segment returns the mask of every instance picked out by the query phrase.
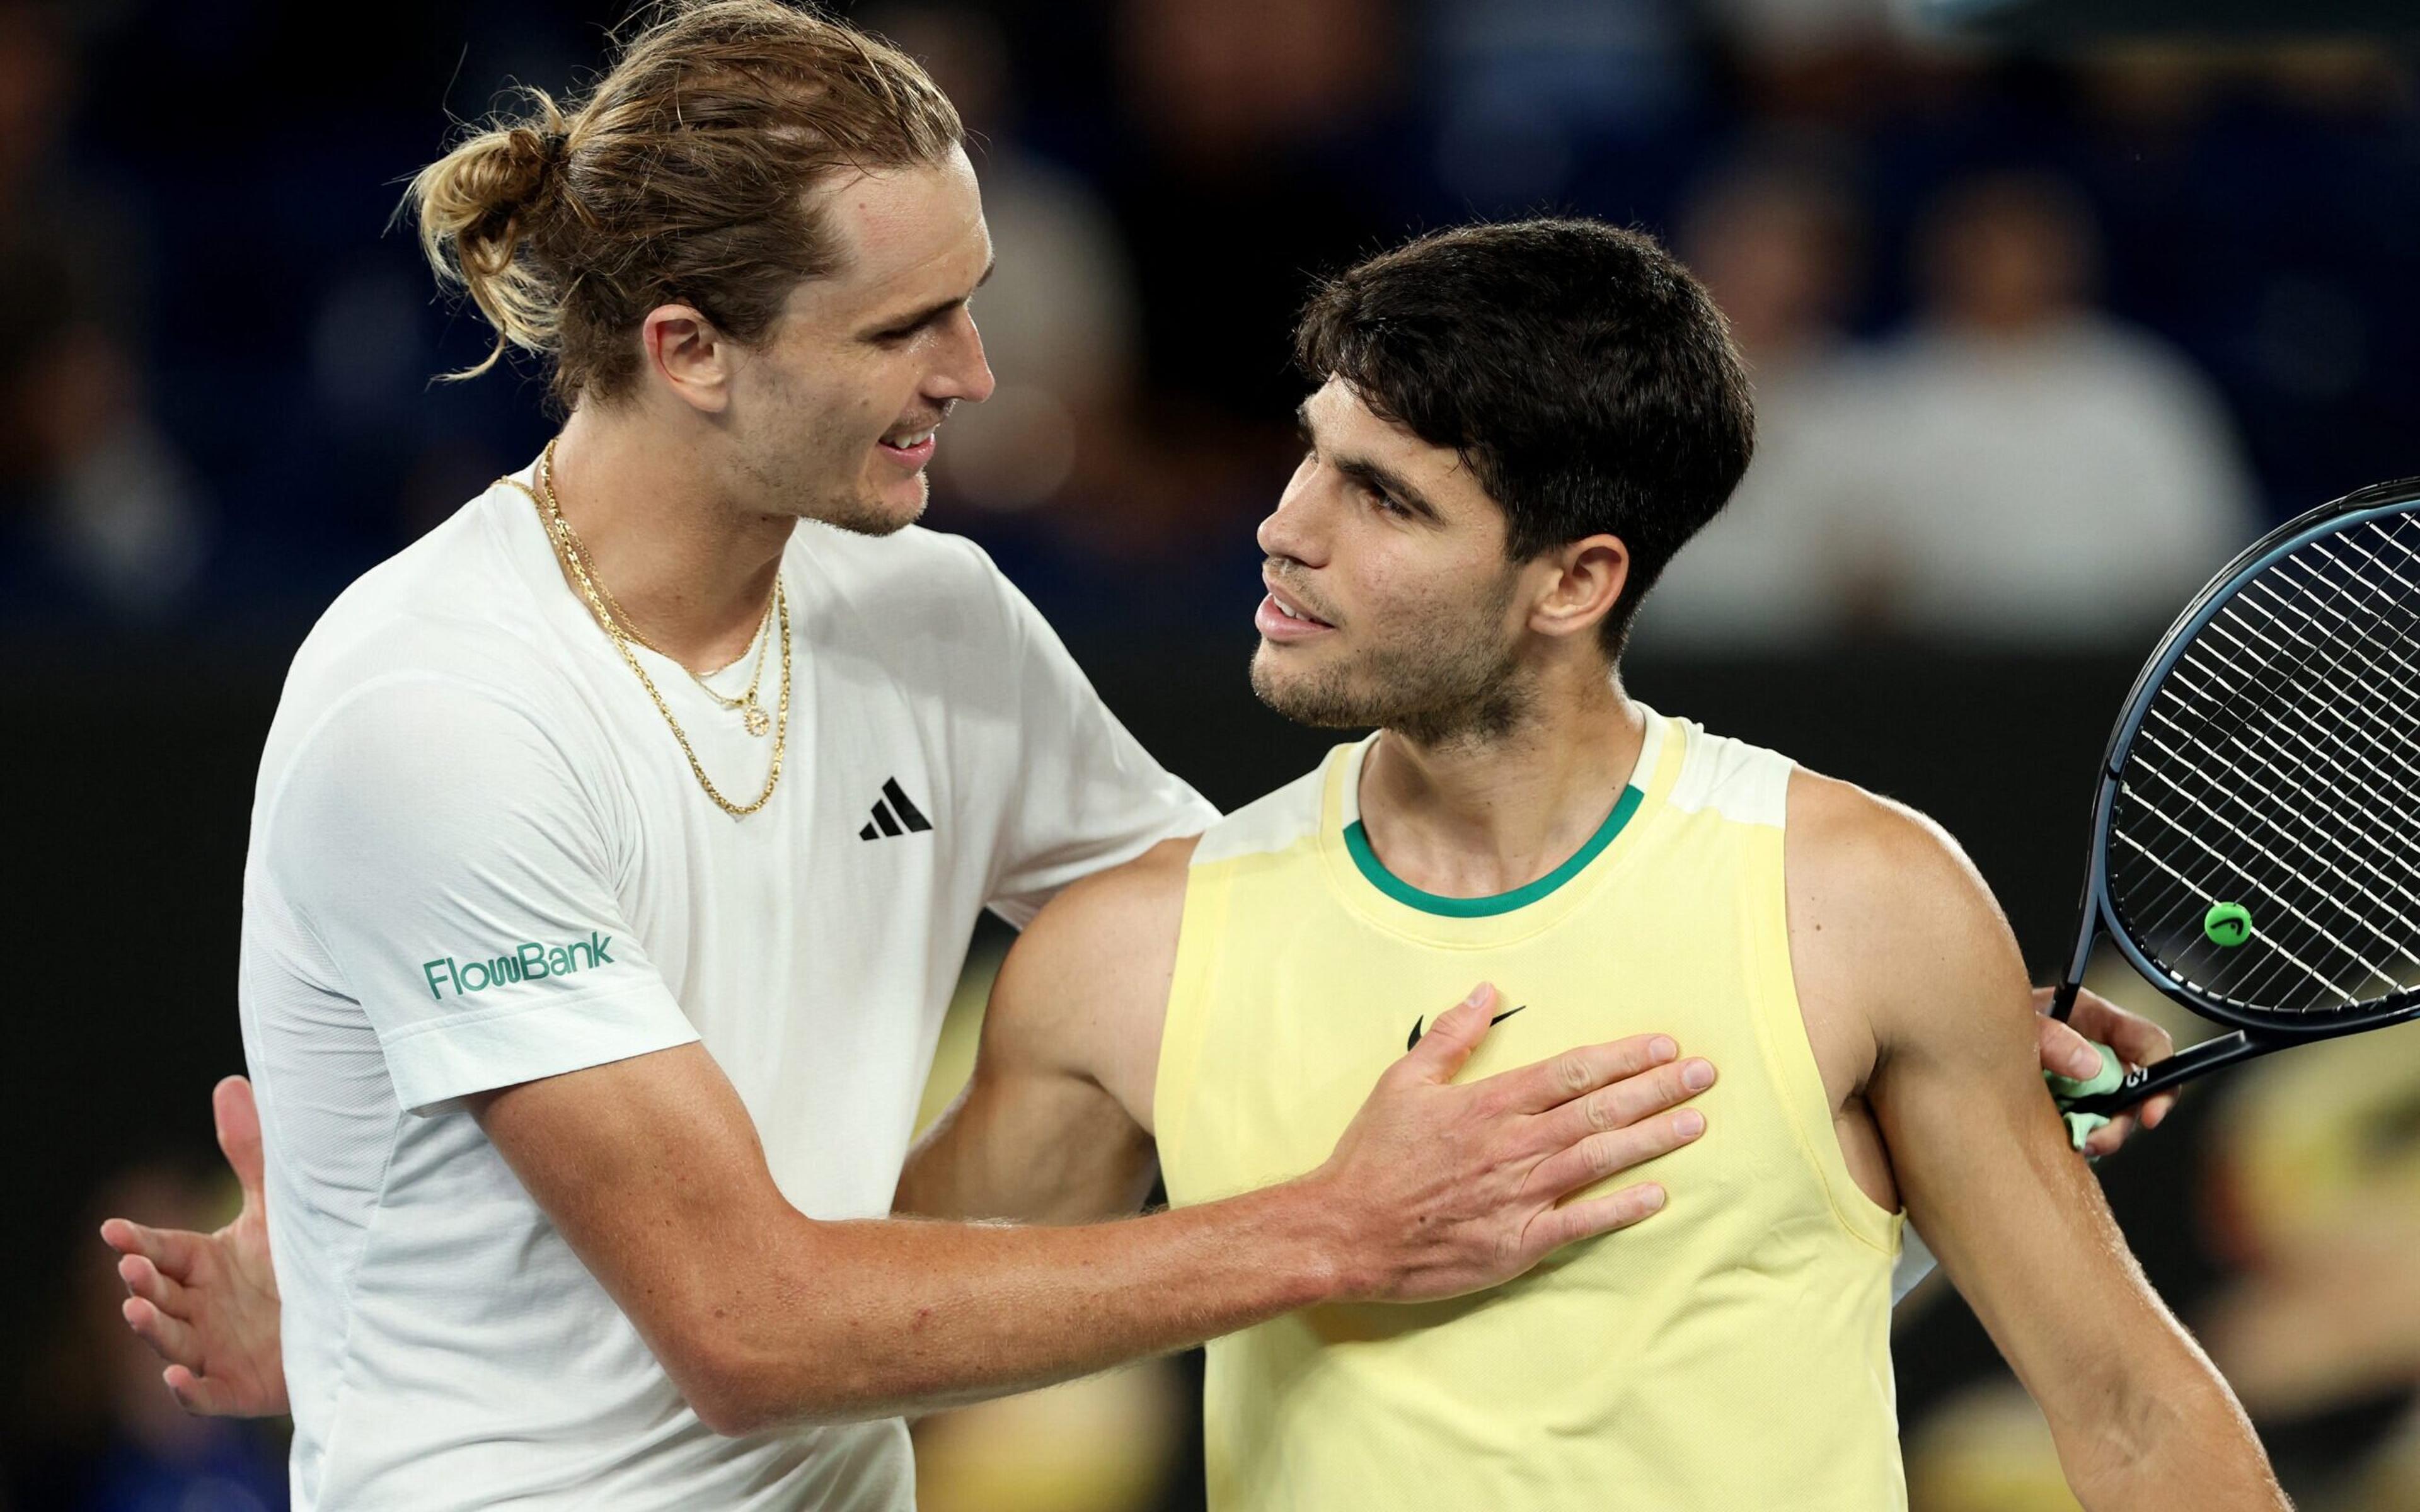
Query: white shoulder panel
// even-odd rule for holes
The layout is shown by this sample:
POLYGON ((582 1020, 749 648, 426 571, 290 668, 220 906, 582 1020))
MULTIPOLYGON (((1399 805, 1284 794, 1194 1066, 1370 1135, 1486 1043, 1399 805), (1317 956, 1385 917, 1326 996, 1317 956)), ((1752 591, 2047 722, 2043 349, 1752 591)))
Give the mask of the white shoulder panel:
POLYGON ((1250 856, 1279 853, 1314 835, 1320 823, 1328 766, 1331 757, 1307 774, 1233 812, 1210 826, 1196 844, 1190 864, 1198 866, 1250 856))
POLYGON ((1673 809, 1690 813, 1710 809, 1735 822, 1780 827, 1785 822, 1788 782, 1795 764, 1776 752, 1727 737, 1710 735, 1692 726, 1684 764, 1668 802, 1673 809))

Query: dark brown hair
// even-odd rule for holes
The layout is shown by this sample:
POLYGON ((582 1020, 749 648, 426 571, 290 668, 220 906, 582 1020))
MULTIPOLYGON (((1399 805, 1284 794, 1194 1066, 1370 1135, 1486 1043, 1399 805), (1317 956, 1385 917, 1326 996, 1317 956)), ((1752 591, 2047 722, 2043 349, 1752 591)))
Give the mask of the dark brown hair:
POLYGON ((637 329, 648 311, 668 302, 690 304, 743 345, 764 341, 796 284, 835 270, 835 239, 809 191, 841 168, 875 171, 937 162, 964 138, 956 110, 917 65, 893 48, 814 10, 772 0, 675 0, 645 10, 608 72, 584 93, 560 102, 533 86, 413 178, 405 201, 440 283, 465 290, 498 333, 495 348, 462 378, 489 371, 511 346, 547 360, 553 397, 567 409, 583 394, 607 402, 628 394, 640 370, 637 329))
POLYGON ((1720 511, 1745 471, 1754 445, 1753 405, 1742 363, 1715 303, 1685 269, 1649 236, 1591 221, 1570 219, 1470 225, 1432 234, 1354 267, 1317 292, 1296 329, 1296 359, 1314 383, 1341 378, 1373 411, 1433 444, 1455 450, 1508 519, 1508 552, 1516 562, 1600 532, 1620 537, 1631 557, 1625 592, 1601 626, 1606 653, 1618 656, 1639 601, 1683 543, 1720 511))

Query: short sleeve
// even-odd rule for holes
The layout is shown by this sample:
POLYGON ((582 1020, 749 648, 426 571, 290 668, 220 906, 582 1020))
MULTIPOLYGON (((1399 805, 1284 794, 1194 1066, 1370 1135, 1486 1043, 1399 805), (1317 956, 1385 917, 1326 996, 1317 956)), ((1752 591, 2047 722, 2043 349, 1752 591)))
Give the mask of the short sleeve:
POLYGON ((996 913, 1021 928, 1062 887, 1131 858, 1163 839, 1200 833, 1218 817, 1217 810, 1152 758, 1107 707, 1058 637, 1022 594, 993 570, 989 574, 1002 599, 1017 681, 1020 779, 1001 837, 988 903, 996 913))
POLYGON ((617 898, 608 829, 577 767, 535 715, 491 688, 417 675, 372 685, 351 694, 305 734, 255 823, 266 825, 257 846, 271 886, 325 954, 375 1032, 401 1106, 422 1112, 456 1098, 676 1046, 698 1037, 628 926, 617 898))

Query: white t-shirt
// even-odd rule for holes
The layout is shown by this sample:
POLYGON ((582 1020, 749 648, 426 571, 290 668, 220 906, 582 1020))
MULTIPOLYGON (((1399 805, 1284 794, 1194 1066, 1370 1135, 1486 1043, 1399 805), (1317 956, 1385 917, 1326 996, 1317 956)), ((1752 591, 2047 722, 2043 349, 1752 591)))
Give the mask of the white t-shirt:
MULTIPOLYGON (((458 1102, 466 1095, 703 1040, 746 1103, 783 1196, 811 1217, 845 1220, 887 1213, 943 1013, 978 912, 987 905, 1020 925, 1059 887, 1216 817, 1116 723, 1040 616, 970 543, 914 529, 878 540, 804 524, 784 555, 795 664, 786 775, 764 811, 734 820, 706 797, 658 710, 561 575, 531 501, 501 484, 342 594, 308 638, 292 667, 260 768, 247 870, 240 995, 245 1044, 265 1126, 273 1252, 282 1292, 297 1507, 807 1508, 890 1512, 913 1504, 908 1436, 897 1420, 730 1439, 709 1431, 458 1102)), ((639 652, 710 776, 738 802, 756 795, 772 748, 669 663, 639 652)), ((716 677, 727 694, 746 685, 745 663, 716 677)), ((778 656, 759 695, 773 705, 778 656)))

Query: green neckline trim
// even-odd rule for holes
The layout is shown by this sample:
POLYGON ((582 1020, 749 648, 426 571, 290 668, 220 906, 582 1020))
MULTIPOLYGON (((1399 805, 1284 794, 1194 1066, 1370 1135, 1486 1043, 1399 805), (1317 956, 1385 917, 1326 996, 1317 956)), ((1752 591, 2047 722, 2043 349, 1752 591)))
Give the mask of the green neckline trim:
POLYGON ((1471 898, 1446 897, 1418 889, 1390 872, 1377 857, 1358 819, 1346 826, 1343 836, 1347 851, 1364 877, 1381 891, 1405 905, 1435 915, 1452 918, 1481 918, 1506 914, 1544 899, 1575 877, 1601 854, 1621 831, 1644 800, 1641 788, 1627 785, 1602 825, 1574 855, 1549 873, 1523 887, 1497 895, 1471 898))

